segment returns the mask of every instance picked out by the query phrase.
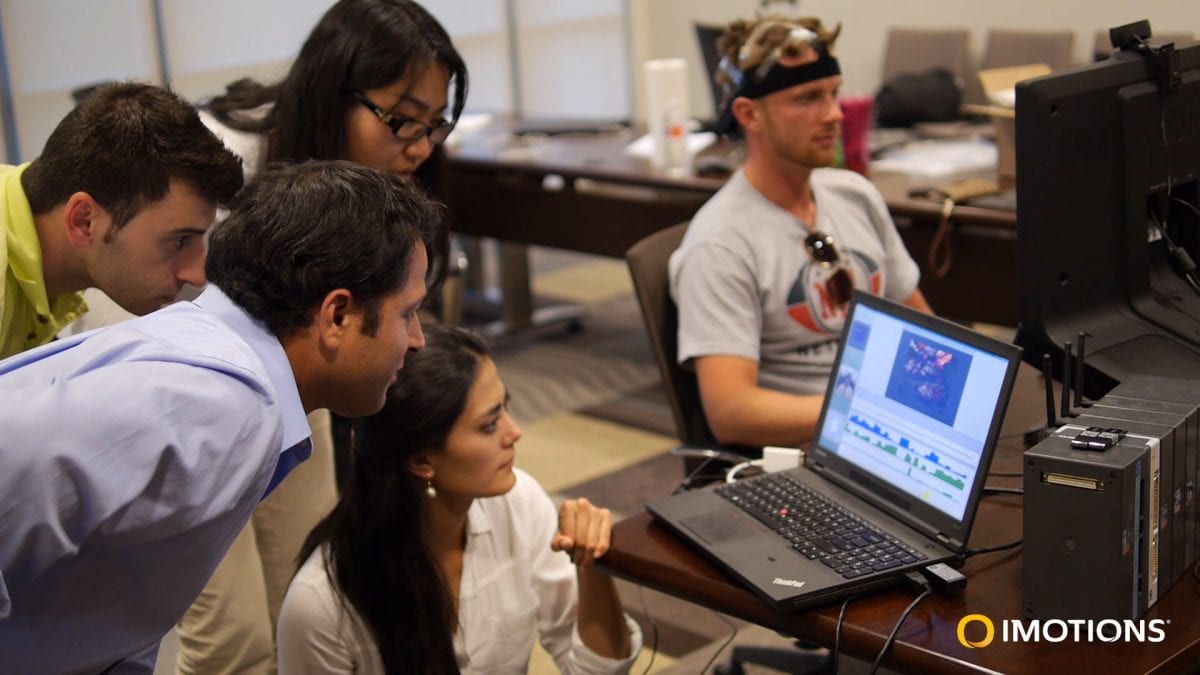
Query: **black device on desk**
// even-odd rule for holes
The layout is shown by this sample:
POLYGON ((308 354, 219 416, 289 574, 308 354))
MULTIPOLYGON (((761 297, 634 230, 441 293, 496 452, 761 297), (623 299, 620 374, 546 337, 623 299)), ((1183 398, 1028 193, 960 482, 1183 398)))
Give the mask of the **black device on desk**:
POLYGON ((1200 381, 1133 375, 1025 453, 1024 518, 1024 602, 1027 615, 1035 618, 1138 619, 1175 583, 1184 576, 1196 558, 1200 521, 1200 504, 1194 499, 1200 450, 1200 381))
POLYGON ((1031 360, 1050 352, 1057 365, 1062 363, 1061 345, 1083 331, 1088 335, 1090 351, 1085 381, 1086 394, 1095 400, 1131 374, 1200 377, 1200 285, 1179 250, 1200 261, 1200 44, 1150 46, 1148 24, 1143 22, 1113 30, 1114 46, 1121 48, 1111 59, 1019 83, 1016 89, 1017 218, 1020 259, 1020 324, 1016 340, 1031 360))
POLYGON ((1019 363, 1020 350, 952 323, 872 295, 855 292, 827 389, 814 446, 806 455, 804 466, 720 486, 682 493, 647 504, 647 509, 661 522, 716 561, 777 610, 793 610, 894 584, 906 571, 963 556, 1019 363))

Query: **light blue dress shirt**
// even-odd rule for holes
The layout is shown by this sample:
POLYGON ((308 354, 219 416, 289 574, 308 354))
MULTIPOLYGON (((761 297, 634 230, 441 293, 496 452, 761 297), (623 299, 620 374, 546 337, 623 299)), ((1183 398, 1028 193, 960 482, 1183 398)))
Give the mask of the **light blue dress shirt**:
POLYGON ((279 341, 212 284, 192 303, 178 303, 150 315, 38 348, 0 362, 0 670, 17 673, 100 672, 132 655, 151 651, 197 596, 258 503, 297 463, 308 457, 310 432, 289 363, 279 341))

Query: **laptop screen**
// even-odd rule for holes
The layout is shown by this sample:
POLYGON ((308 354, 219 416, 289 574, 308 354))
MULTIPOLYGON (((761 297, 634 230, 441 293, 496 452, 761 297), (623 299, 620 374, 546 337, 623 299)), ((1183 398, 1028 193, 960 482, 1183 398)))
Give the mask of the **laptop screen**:
POLYGON ((859 295, 851 309, 826 400, 817 440, 818 451, 831 456, 837 473, 861 476, 863 471, 883 484, 887 495, 900 493, 959 522, 973 514, 974 502, 987 469, 1012 386, 1019 350, 956 325, 870 296, 859 295))

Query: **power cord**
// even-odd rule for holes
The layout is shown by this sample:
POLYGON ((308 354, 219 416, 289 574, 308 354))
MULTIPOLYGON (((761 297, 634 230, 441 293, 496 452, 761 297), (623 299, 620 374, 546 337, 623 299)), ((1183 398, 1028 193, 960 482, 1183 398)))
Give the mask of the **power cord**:
MULTIPOLYGON (((1167 247, 1169 253, 1182 275, 1194 292, 1200 295, 1200 286, 1196 278, 1196 264, 1182 247, 1176 245, 1169 235, 1165 227, 1159 219, 1159 214, 1153 209, 1149 209, 1149 213, 1152 224, 1159 233, 1167 247)), ((1173 197, 1167 192, 1167 201, 1179 201, 1187 204, 1177 197, 1173 197)))
POLYGON ((884 643, 869 671, 869 675, 874 675, 878 670, 884 657, 894 642, 900 628, 911 612, 919 603, 931 594, 933 590, 929 582, 919 572, 908 572, 905 576, 909 583, 923 589, 921 593, 904 609, 884 643))
MULTIPOLYGON (((990 486, 984 486, 981 492, 985 495, 1008 494, 1023 495, 1023 488, 990 486)), ((998 474, 988 474, 991 475, 1000 475, 998 474)))
POLYGON ((1171 200, 1180 204, 1189 209, 1199 217, 1200 217, 1200 210, 1194 205, 1181 198, 1172 195, 1171 200))
MULTIPOLYGON (((677 494, 692 489, 692 483, 707 466, 718 458, 714 456, 706 458, 684 478, 672 494, 677 494)), ((712 480, 716 477, 710 477, 712 480)))
POLYGON ((855 595, 849 595, 843 602, 840 609, 835 627, 835 632, 830 664, 828 671, 833 675, 837 675, 840 644, 840 634, 848 604, 859 597, 855 595))
POLYGON ((713 610, 713 615, 720 619, 730 627, 733 631, 725 641, 720 646, 700 671, 702 673, 707 672, 718 657, 732 642, 736 637, 739 631, 738 627, 721 614, 713 610))
POLYGON ((963 557, 966 558, 981 554, 1001 551, 1013 549, 1022 545, 1024 539, 1017 539, 1015 541, 1000 545, 988 547, 984 547, 973 549, 967 549, 963 557))

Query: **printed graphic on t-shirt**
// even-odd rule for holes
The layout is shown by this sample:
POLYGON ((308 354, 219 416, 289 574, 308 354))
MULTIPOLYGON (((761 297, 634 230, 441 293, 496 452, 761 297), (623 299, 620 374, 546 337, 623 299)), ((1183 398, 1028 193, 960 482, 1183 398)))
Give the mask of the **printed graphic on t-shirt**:
MULTIPOLYGON (((826 266, 808 258, 801 267, 787 297, 787 312, 792 319, 810 331, 817 333, 841 333, 849 305, 839 305, 831 295, 830 280, 833 275, 838 273, 838 266, 826 266)), ((847 250, 842 252, 840 266, 850 275, 854 288, 868 291, 876 295, 881 294, 884 284, 884 272, 881 266, 871 258, 857 251, 847 250)))

